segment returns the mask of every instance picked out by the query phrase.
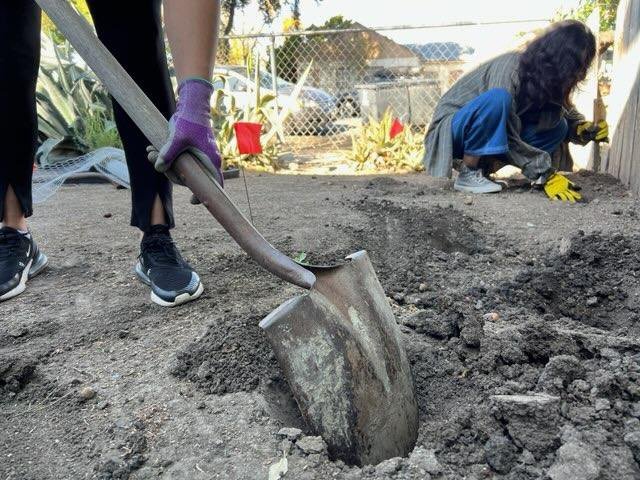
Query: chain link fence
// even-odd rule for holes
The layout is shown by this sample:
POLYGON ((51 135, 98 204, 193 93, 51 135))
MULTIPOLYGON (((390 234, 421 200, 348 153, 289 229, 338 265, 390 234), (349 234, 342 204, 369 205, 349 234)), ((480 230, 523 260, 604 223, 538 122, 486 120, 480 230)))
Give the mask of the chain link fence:
POLYGON ((240 35, 221 38, 216 73, 226 79, 217 86, 234 99, 237 106, 248 109, 256 102, 255 85, 259 81, 262 94, 274 94, 273 109, 289 108, 291 112, 284 126, 284 146, 299 161, 343 160, 352 146, 352 135, 363 122, 381 119, 387 110, 406 127, 418 131, 425 129, 441 96, 463 74, 482 59, 483 53, 476 50, 487 44, 487 37, 505 50, 512 42, 513 33, 519 29, 522 34, 545 25, 546 20, 477 24, 455 24, 443 26, 370 28, 357 24, 338 30, 312 30, 281 33, 240 35), (506 26, 511 33, 500 38, 497 30, 506 26), (295 93, 297 83, 304 85, 296 98, 295 93))

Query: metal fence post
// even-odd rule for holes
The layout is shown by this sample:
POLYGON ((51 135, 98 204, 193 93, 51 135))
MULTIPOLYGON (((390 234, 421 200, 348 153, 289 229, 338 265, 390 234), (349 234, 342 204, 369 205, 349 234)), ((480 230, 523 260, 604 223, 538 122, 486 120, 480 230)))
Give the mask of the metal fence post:
POLYGON ((276 55, 276 46, 275 35, 272 34, 270 37, 271 42, 270 47, 270 58, 271 68, 272 82, 272 86, 274 93, 275 98, 274 105, 276 117, 277 117, 279 106, 277 74, 276 55))

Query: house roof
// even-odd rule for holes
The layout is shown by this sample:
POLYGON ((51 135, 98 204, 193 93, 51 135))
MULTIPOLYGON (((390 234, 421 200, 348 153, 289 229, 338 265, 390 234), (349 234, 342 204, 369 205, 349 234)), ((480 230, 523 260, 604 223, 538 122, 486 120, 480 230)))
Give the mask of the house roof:
POLYGON ((455 42, 432 42, 424 44, 411 44, 405 45, 406 48, 418 55, 425 61, 459 61, 463 60, 463 55, 473 54, 475 50, 471 47, 461 45, 455 42))
POLYGON ((384 58, 409 58, 413 59, 417 57, 416 52, 413 51, 405 46, 400 44, 376 31, 369 28, 357 22, 354 22, 351 28, 358 29, 363 29, 364 33, 357 33, 352 35, 364 35, 368 43, 374 47, 369 49, 369 60, 378 60, 384 58))
POLYGON ((407 59, 412 63, 419 63, 421 57, 408 48, 377 32, 357 22, 352 22, 345 32, 334 32, 326 34, 320 34, 319 36, 325 44, 324 48, 319 52, 314 52, 316 57, 320 55, 329 59, 352 59, 358 55, 364 55, 368 61, 373 61, 385 59, 407 59))

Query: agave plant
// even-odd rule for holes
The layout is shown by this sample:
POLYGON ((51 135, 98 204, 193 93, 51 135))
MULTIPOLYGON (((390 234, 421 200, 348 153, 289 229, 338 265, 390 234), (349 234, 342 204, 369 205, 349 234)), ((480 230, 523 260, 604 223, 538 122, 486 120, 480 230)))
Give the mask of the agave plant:
POLYGON ((352 150, 349 157, 352 161, 357 162, 357 170, 408 171, 421 171, 423 167, 422 161, 424 153, 423 136, 421 132, 413 132, 409 126, 405 127, 403 131, 392 138, 391 131, 394 118, 391 111, 387 109, 379 121, 372 117, 352 135, 352 150))
MULTIPOLYGON (((217 91, 212 102, 212 115, 216 137, 224 165, 240 165, 262 170, 276 170, 280 167, 278 160, 282 152, 282 145, 284 141, 284 125, 291 112, 289 107, 279 108, 276 101, 276 97, 271 93, 262 94, 259 79, 259 63, 255 61, 255 68, 251 60, 247 58, 247 78, 251 77, 252 69, 254 76, 254 89, 255 99, 254 104, 243 109, 238 107, 234 97, 226 93, 224 86, 226 82, 224 76, 216 78, 222 80, 223 88, 217 91), (262 154, 256 155, 243 155, 239 154, 233 126, 238 121, 254 122, 263 124, 265 133, 261 136, 262 154)), ((299 96, 311 68, 310 64, 301 77, 290 95, 290 104, 295 104, 299 96)))
POLYGON ((57 44, 47 37, 43 36, 44 52, 41 63, 36 96, 37 102, 39 136, 43 145, 37 157, 40 163, 51 163, 58 154, 64 157, 75 156, 85 153, 89 150, 105 146, 121 146, 113 118, 113 114, 108 94, 91 71, 78 56, 68 42, 57 44))

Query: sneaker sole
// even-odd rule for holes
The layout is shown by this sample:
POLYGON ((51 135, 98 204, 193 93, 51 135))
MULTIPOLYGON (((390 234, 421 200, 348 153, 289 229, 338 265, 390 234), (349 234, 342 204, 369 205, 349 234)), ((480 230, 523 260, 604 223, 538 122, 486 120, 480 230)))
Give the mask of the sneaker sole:
POLYGON ((22 273, 19 284, 15 288, 0 296, 0 302, 8 300, 17 296, 24 292, 26 289, 26 283, 31 279, 43 271, 48 263, 48 259, 45 254, 40 254, 38 261, 34 264, 32 259, 22 273))
POLYGON ((36 262, 30 267, 28 278, 29 280, 36 276, 44 270, 48 263, 48 259, 46 255, 40 253, 36 262))
POLYGON ((502 186, 496 184, 496 187, 493 187, 485 189, 475 187, 471 187, 461 186, 454 184, 454 190, 461 192, 468 193, 480 194, 493 193, 498 193, 502 191, 502 186))
POLYGON ((173 307, 181 305, 189 302, 195 300, 200 297, 203 292, 204 288, 201 282, 196 291, 192 295, 186 292, 182 294, 177 296, 173 302, 168 302, 164 300, 159 297, 153 292, 151 292, 151 300, 158 305, 165 307, 173 307))
MULTIPOLYGON (((204 290, 203 284, 201 282, 196 290, 193 294, 186 292, 177 296, 172 303, 161 298, 151 291, 150 296, 151 300, 158 305, 165 307, 175 307, 192 301, 200 297, 204 290)), ((149 278, 142 269, 140 263, 137 263, 135 267, 135 272, 139 279, 147 286, 151 287, 151 282, 149 278)))

